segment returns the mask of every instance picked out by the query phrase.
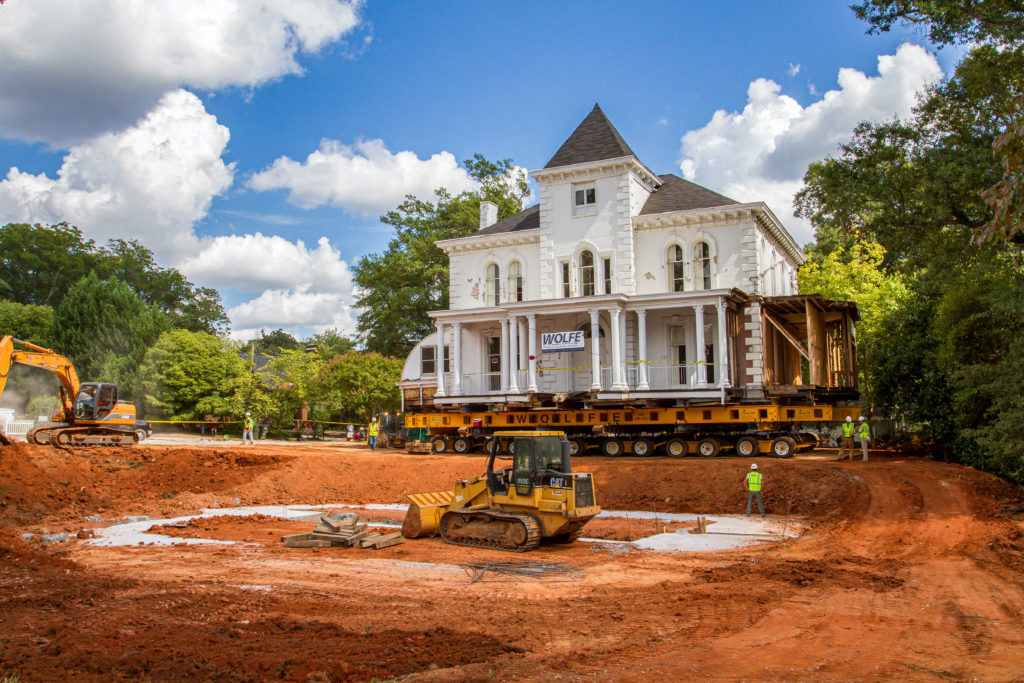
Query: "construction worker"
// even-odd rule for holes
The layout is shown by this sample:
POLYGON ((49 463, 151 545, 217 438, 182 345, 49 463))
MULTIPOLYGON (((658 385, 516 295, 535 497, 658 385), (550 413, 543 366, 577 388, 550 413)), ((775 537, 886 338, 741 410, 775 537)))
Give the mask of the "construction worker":
POLYGON ((851 416, 847 416, 845 421, 842 425, 842 430, 843 434, 838 460, 852 459, 852 455, 855 447, 854 438, 855 425, 853 424, 851 416))
POLYGON ((373 417, 368 428, 368 441, 371 451, 375 451, 378 433, 379 433, 379 429, 376 417, 373 417))
POLYGON ((254 444, 253 432, 254 422, 250 412, 246 412, 243 423, 243 445, 245 444, 247 439, 248 439, 250 443, 254 444))
POLYGON ((763 485, 763 475, 758 471, 758 467, 755 462, 751 467, 745 478, 745 486, 748 493, 748 497, 746 513, 747 518, 751 515, 752 502, 756 499, 762 519, 765 519, 765 512, 762 501, 762 496, 761 492, 763 485))
POLYGON ((864 416, 859 416, 859 423, 857 431, 857 435, 860 440, 864 462, 868 462, 868 450, 870 438, 870 427, 864 416))

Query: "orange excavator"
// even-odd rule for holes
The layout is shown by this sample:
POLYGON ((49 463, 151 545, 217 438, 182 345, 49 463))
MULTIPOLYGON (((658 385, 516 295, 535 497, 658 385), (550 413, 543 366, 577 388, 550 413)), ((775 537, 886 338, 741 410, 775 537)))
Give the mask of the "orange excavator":
MULTIPOLYGON (((43 369, 54 374, 58 380, 60 405, 53 413, 48 424, 29 430, 26 440, 35 444, 51 443, 62 448, 81 446, 128 446, 136 442, 135 428, 136 410, 132 403, 118 400, 116 383, 80 383, 76 371, 69 360, 51 350, 9 336, 0 337, 0 395, 2 395, 12 364, 19 364, 43 369)), ((0 432, 0 444, 9 446, 10 440, 0 432)))

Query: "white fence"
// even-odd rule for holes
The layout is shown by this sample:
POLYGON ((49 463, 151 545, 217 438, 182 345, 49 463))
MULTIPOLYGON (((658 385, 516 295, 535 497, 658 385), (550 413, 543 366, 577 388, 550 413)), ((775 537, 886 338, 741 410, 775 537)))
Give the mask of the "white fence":
POLYGON ((4 431, 7 437, 11 440, 25 441, 27 433, 34 425, 34 422, 30 420, 9 420, 4 431))

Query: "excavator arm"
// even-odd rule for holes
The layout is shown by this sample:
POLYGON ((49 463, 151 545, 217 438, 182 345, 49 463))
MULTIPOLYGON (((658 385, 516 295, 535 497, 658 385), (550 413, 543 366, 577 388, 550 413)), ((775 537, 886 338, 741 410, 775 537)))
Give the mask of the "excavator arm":
POLYGON ((2 396, 12 364, 20 364, 49 371, 55 375, 61 386, 61 399, 65 415, 71 416, 74 398, 78 391, 80 382, 72 363, 66 358, 48 349, 20 340, 8 335, 0 339, 0 396, 2 396), (15 344, 24 348, 15 349, 15 344))

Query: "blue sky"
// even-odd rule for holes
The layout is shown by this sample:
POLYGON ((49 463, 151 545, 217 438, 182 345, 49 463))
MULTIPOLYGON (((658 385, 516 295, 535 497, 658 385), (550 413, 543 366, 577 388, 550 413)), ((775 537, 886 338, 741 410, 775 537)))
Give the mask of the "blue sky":
POLYGON ((238 338, 281 327, 300 335, 331 326, 350 333, 356 315, 349 267, 365 254, 385 249, 391 234, 376 218, 409 192, 426 197, 434 186, 472 187, 460 164, 476 152, 492 159, 509 158, 527 170, 540 168, 597 101, 641 160, 658 173, 676 173, 742 201, 766 201, 803 244, 811 238, 810 226, 791 217, 791 200, 808 162, 834 152, 858 121, 907 114, 919 89, 949 72, 960 53, 934 50, 916 30, 871 36, 842 2, 443 2, 300 0, 182 0, 173 4, 124 0, 7 0, 0 13, 0 221, 72 222, 101 242, 111 237, 133 237, 155 250, 161 262, 221 291, 238 338))

